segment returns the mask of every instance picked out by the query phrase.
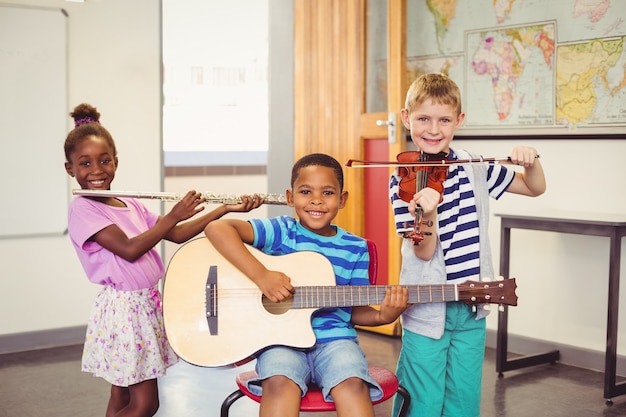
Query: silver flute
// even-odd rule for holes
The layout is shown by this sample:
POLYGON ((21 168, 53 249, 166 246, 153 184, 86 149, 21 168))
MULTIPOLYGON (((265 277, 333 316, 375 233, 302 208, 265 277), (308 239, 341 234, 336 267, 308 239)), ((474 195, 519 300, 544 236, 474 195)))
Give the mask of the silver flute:
MULTIPOLYGON (((103 197, 126 197, 142 199, 157 199, 162 201, 173 202, 182 200, 186 193, 150 192, 130 191, 100 190, 72 189, 72 195, 103 197)), ((200 194, 206 201, 206 203, 225 204, 238 204, 242 203, 241 197, 237 195, 217 194, 204 192, 200 194)), ((285 196, 280 194, 267 194, 257 193, 256 195, 264 200, 264 204, 281 205, 286 205, 287 201, 285 196)))

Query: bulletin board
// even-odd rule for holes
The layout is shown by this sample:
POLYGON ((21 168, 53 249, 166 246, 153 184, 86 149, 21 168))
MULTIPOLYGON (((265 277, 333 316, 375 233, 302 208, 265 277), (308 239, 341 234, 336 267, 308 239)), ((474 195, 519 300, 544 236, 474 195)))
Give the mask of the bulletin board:
POLYGON ((67 14, 61 9, 26 7, 0 4, 0 148, 2 152, 2 161, 0 165, 1 191, 0 238, 28 237, 63 234, 67 229, 68 181, 64 166, 63 143, 68 132, 67 123, 69 117, 67 107, 67 14))

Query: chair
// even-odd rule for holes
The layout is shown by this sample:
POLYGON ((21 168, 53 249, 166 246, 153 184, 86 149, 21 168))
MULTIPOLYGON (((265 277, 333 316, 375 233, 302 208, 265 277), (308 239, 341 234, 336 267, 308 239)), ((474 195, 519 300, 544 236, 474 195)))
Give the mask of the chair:
MULTIPOLYGON (((402 403, 398 417, 402 417, 406 416, 410 402, 410 394, 399 382, 395 374, 387 369, 373 366, 369 366, 369 372, 373 379, 382 387, 383 393, 383 397, 379 400, 373 402, 374 405, 385 401, 393 397, 396 393, 402 397, 402 403)), ((222 404, 220 417, 228 417, 230 408, 234 402, 244 396, 249 398, 258 403, 261 401, 261 396, 255 395, 248 390, 246 386, 247 381, 257 377, 256 371, 248 371, 242 373, 237 376, 236 381, 238 389, 229 395, 222 404)), ((336 411, 334 402, 325 402, 321 390, 316 386, 311 386, 301 401, 300 408, 300 412, 323 412, 336 411)), ((374 241, 367 240, 370 257, 370 264, 369 268, 370 282, 372 285, 376 285, 378 264, 377 251, 374 241)))

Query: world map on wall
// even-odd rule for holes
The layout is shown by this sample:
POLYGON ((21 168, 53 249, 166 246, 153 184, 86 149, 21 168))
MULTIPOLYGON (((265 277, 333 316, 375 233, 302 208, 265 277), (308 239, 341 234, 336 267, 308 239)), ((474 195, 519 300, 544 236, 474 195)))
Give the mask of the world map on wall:
POLYGON ((626 0, 420 0, 407 3, 407 68, 409 81, 422 73, 441 72, 455 80, 463 92, 463 104, 466 114, 464 128, 567 127, 571 132, 579 128, 620 126, 626 124, 626 0))

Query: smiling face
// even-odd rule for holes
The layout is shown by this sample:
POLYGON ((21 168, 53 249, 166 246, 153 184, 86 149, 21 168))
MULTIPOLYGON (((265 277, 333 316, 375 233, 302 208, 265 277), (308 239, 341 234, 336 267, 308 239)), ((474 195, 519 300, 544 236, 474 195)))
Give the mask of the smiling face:
POLYGON ((465 114, 461 112, 457 114, 456 108, 451 105, 434 102, 432 99, 428 99, 420 104, 415 106, 410 112, 406 109, 402 109, 401 116, 404 126, 410 131, 411 139, 418 149, 429 154, 436 154, 440 152, 448 153, 450 148, 450 144, 454 136, 454 133, 464 120, 465 114))
POLYGON ((73 150, 70 154, 70 162, 65 162, 65 167, 68 174, 76 179, 82 189, 99 190, 110 190, 110 186, 115 176, 118 162, 115 151, 105 139, 94 135, 90 135, 85 137, 76 144, 73 150))
POLYGON ((349 193, 342 190, 334 170, 328 167, 317 165, 310 165, 300 169, 292 187, 286 194, 288 204, 294 208, 302 226, 314 233, 324 236, 332 236, 336 234, 336 230, 330 226, 339 210, 344 207, 349 193))

